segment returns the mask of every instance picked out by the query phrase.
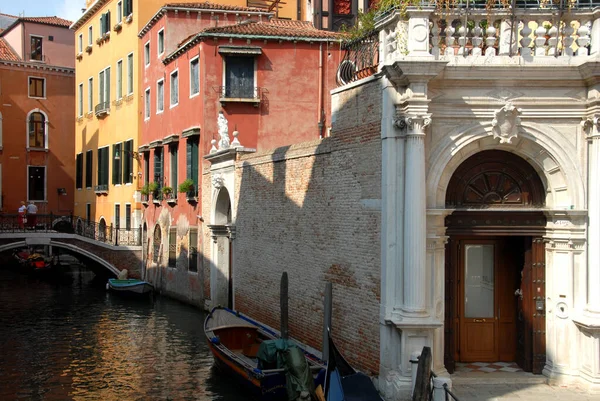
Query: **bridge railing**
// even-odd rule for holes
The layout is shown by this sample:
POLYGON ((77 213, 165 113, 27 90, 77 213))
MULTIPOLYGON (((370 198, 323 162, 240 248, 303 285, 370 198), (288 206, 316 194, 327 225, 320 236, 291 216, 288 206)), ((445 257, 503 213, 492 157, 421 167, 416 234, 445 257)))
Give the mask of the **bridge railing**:
POLYGON ((142 228, 124 228, 107 225, 103 222, 88 221, 79 217, 71 215, 39 214, 22 216, 18 214, 0 214, 0 233, 31 232, 54 232, 71 233, 96 241, 117 246, 141 246, 142 242, 142 228))
POLYGON ((87 221, 78 218, 73 226, 75 234, 97 241, 112 245, 129 246, 141 246, 142 231, 141 227, 126 229, 128 228, 114 227, 111 223, 110 227, 102 222, 87 221))

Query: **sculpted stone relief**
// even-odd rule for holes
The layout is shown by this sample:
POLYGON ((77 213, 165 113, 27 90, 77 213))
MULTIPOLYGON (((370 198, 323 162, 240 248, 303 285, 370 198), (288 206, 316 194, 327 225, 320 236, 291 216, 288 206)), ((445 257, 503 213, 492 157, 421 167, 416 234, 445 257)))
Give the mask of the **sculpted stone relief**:
POLYGON ((495 138, 500 140, 500 144, 507 143, 511 143, 512 139, 517 137, 520 123, 520 118, 521 110, 517 108, 509 101, 506 105, 495 113, 495 117, 492 122, 492 133, 495 138))

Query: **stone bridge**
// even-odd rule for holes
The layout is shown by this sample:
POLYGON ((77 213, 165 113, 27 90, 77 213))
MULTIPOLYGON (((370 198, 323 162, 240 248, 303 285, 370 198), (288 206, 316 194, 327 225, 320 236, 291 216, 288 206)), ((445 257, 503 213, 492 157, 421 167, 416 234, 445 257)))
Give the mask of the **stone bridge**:
POLYGON ((5 232, 0 231, 0 252, 10 251, 12 249, 31 246, 47 246, 59 248, 83 261, 90 261, 105 268, 109 275, 117 275, 123 269, 127 269, 131 278, 140 278, 142 273, 142 246, 124 246, 91 239, 79 234, 48 231, 44 232, 35 231, 5 232))

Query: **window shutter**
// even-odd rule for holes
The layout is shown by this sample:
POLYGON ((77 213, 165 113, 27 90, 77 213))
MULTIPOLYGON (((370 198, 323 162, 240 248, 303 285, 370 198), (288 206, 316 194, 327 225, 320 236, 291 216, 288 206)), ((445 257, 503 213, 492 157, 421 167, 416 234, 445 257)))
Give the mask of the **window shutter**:
POLYGON ((191 179, 192 179, 192 138, 188 138, 186 142, 186 178, 191 179))
POLYGON ((106 93, 105 102, 109 103, 110 101, 110 86, 111 88, 110 79, 110 68, 109 66, 106 70, 105 77, 105 83, 106 93))
POLYGON ((105 19, 106 28, 106 32, 110 32, 111 26, 111 12, 109 11, 107 11, 105 19))
POLYGON ((118 173, 117 165, 118 161, 114 158, 117 147, 118 146, 114 145, 112 146, 113 150, 113 155, 112 162, 113 160, 112 179, 112 183, 113 185, 117 184, 117 171, 118 173))

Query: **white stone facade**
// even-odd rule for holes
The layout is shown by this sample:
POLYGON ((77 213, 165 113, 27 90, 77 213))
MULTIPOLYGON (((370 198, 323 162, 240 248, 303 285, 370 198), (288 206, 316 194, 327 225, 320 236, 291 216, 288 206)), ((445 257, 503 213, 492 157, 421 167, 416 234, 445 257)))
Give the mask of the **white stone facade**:
POLYGON ((405 19, 397 13, 380 22, 379 72, 374 76, 340 88, 333 93, 334 117, 344 106, 343 93, 379 82, 382 108, 381 113, 382 164, 381 239, 380 388, 388 399, 400 399, 410 384, 412 354, 427 346, 432 347, 435 373, 448 375, 444 364, 445 246, 448 239, 445 220, 454 210, 446 207, 447 187, 458 166, 470 157, 485 150, 503 150, 519 156, 535 169, 545 188, 545 205, 531 209, 543 212, 547 221, 543 237, 545 248, 545 363, 543 374, 555 382, 579 382, 600 386, 600 121, 600 10, 573 10, 558 23, 556 15, 543 11, 530 14, 517 11, 514 31, 507 15, 499 12, 497 28, 463 30, 460 26, 441 25, 439 20, 468 19, 477 26, 487 17, 484 11, 470 15, 445 13, 441 18, 434 9, 409 10, 405 19))

